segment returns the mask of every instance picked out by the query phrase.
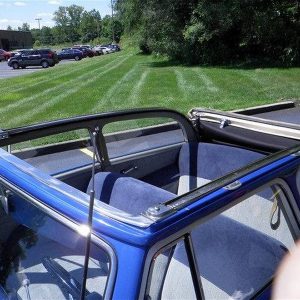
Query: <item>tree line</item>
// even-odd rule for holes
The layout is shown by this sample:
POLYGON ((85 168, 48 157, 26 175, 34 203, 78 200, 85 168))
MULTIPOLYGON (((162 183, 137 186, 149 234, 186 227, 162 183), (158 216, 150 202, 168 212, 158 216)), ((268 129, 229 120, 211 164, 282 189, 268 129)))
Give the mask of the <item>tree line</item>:
MULTIPOLYGON (((112 16, 107 15, 102 18, 98 10, 85 11, 83 7, 76 5, 72 5, 68 6, 61 6, 54 12, 53 19, 56 22, 54 27, 43 26, 39 29, 30 29, 29 23, 23 23, 23 26, 17 28, 17 30, 27 31, 31 31, 36 46, 43 45, 53 45, 57 44, 81 42, 84 43, 92 42, 94 40, 99 43, 102 41, 108 42, 112 42, 113 40, 118 43, 123 32, 123 27, 120 21, 116 17, 112 19, 112 16)), ((12 26, 8 26, 7 30, 12 30, 12 26)))
POLYGON ((299 0, 213 0, 115 0, 115 6, 118 17, 122 24, 127 35, 134 36, 144 54, 153 52, 167 55, 172 59, 193 64, 203 63, 210 64, 219 64, 240 61, 275 63, 287 65, 299 65, 300 61, 300 18, 299 0))

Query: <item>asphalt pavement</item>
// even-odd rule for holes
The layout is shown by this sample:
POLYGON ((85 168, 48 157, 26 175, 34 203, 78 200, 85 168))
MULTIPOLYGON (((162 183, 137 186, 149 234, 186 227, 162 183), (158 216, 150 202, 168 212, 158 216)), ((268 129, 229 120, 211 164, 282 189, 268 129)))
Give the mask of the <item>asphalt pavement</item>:
MULTIPOLYGON (((0 80, 2 79, 14 77, 32 73, 37 71, 39 72, 44 70, 46 70, 39 66, 31 67, 26 67, 26 69, 19 69, 15 70, 12 68, 8 66, 6 61, 2 61, 1 63, 0 61, 0 80)), ((73 60, 65 60, 59 62, 59 65, 72 62, 76 62, 73 60)))

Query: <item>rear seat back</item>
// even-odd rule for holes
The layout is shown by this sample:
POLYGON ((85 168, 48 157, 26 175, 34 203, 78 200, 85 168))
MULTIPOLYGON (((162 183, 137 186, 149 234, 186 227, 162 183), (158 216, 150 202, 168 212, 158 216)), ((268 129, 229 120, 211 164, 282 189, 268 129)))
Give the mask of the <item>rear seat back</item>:
MULTIPOLYGON (((254 292, 260 289, 273 275, 281 259, 286 252, 286 248, 281 243, 274 239, 251 228, 222 215, 220 215, 195 228, 192 232, 192 238, 196 257, 201 277, 203 288, 206 299, 246 299, 252 296, 254 292)), ((183 243, 176 246, 176 247, 168 269, 162 293, 162 299, 195 299, 195 295, 190 273, 187 257, 183 243)))
MULTIPOLYGON (((226 145, 222 145, 205 143, 186 143, 181 147, 179 158, 179 169, 180 175, 178 193, 180 195, 236 170, 264 157, 264 155, 259 153, 226 145)), ((279 240, 283 241, 285 245, 290 245, 294 243, 290 235, 284 234, 289 231, 286 222, 281 222, 279 227, 275 231, 271 228, 269 214, 270 216, 273 206, 274 192, 269 188, 251 197, 251 201, 244 201, 230 210, 224 213, 228 217, 263 233, 273 237, 278 236, 279 240), (257 216, 265 216, 265 218, 254 218, 249 212, 254 212, 257 216)))
POLYGON ((230 146, 205 143, 186 143, 181 148, 179 156, 179 169, 180 175, 178 191, 178 195, 181 195, 185 193, 223 176, 231 172, 247 165, 254 161, 264 157, 264 155, 259 153, 230 146))
MULTIPOLYGON (((141 181, 134 178, 115 173, 105 172, 100 172, 95 175, 95 198, 110 205, 133 215, 137 215, 147 210, 151 206, 171 199, 176 197, 176 195, 152 185, 141 181)), ((91 180, 87 189, 87 193, 89 193, 91 189, 91 180)))

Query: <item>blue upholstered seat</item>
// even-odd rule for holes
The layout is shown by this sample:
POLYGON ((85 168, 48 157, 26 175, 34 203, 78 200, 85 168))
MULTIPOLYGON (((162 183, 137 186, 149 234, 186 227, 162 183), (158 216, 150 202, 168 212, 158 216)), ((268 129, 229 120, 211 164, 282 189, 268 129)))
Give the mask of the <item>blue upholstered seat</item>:
MULTIPOLYGON (((193 229, 192 234, 193 243, 206 299, 248 299, 265 284, 273 275, 281 259, 286 252, 286 248, 278 241, 262 233, 222 215, 220 215, 193 229)), ((195 299, 191 277, 188 266, 188 262, 183 243, 176 247, 168 269, 162 293, 162 299, 195 299)))
MULTIPOLYGON (((161 202, 164 202, 177 196, 174 194, 154 186, 131 177, 129 177, 115 173, 105 172, 100 172, 95 175, 95 197, 100 200, 114 207, 134 215, 137 215, 147 210, 149 207, 161 202)), ((89 193, 91 186, 91 181, 86 191, 89 193)))
POLYGON ((265 156, 256 152, 255 152, 230 146, 205 143, 186 143, 181 147, 179 158, 179 167, 180 177, 178 190, 178 194, 181 195, 205 184, 212 180, 219 178, 231 172, 247 165, 265 156))

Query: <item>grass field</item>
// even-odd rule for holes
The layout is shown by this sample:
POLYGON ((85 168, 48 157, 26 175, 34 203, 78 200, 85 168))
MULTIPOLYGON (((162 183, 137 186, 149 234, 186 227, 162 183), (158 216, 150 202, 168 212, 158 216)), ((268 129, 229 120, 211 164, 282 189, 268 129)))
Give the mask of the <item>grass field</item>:
POLYGON ((128 51, 121 52, 69 64, 61 65, 28 75, 0 81, 0 128, 6 128, 76 115, 129 108, 146 107, 165 107, 175 109, 185 113, 192 107, 206 107, 227 110, 271 103, 284 99, 293 98, 300 98, 300 68, 256 68, 192 67, 173 65, 164 59, 141 55, 128 51))

